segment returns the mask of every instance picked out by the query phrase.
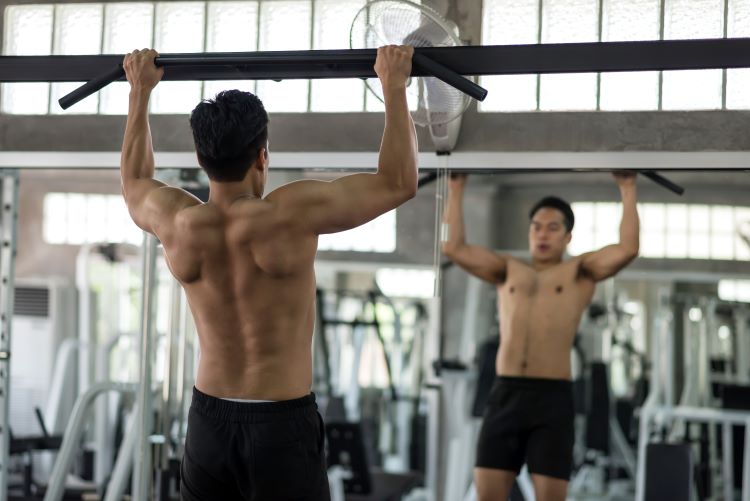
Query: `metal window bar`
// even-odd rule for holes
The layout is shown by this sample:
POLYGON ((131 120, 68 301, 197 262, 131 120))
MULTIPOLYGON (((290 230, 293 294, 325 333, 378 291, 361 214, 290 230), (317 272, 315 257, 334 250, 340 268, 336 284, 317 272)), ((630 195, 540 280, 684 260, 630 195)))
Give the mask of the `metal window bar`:
MULTIPOLYGON (((103 2, 101 6, 102 10, 102 18, 99 41, 99 52, 101 55, 104 51, 104 38, 105 28, 107 25, 107 11, 106 6, 103 2)), ((102 100, 100 96, 97 101, 97 105, 96 114, 101 114, 102 100)))
MULTIPOLYGON (((661 0, 660 3, 659 40, 664 40, 665 30, 666 1, 667 0, 661 0)), ((659 71, 658 82, 658 103, 657 110, 663 110, 663 88, 664 78, 663 71, 659 71)))
POLYGON ((0 238, 2 242, 0 249, 0 403, 0 501, 6 501, 8 493, 8 470, 10 439, 9 418, 10 356, 12 317, 14 301, 14 289, 16 246, 16 242, 18 191, 18 172, 14 170, 2 170, 0 174, 2 182, 2 211, 0 217, 0 238))
MULTIPOLYGON (((55 32, 57 21, 58 9, 59 5, 54 5, 52 11, 52 20, 51 24, 52 34, 50 40, 50 49, 49 54, 52 55, 55 53, 55 49, 54 45, 55 41, 55 32)), ((48 101, 47 114, 50 114, 53 100, 53 87, 50 83, 48 90, 48 101)))
MULTIPOLYGON (((722 71, 722 84, 721 109, 724 110, 727 108, 727 90, 728 74, 727 69, 724 68, 722 71)), ((723 6, 724 10, 723 15, 723 38, 728 38, 729 5, 729 0, 724 0, 723 6)))
MULTIPOLYGON (((203 52, 206 52, 208 36, 209 16, 208 2, 203 2, 203 43, 202 48, 203 52)), ((200 92, 199 94, 201 101, 205 95, 205 81, 200 81, 200 92)))
MULTIPOLYGON (((537 32, 537 43, 542 45, 542 38, 543 34, 542 30, 543 22, 543 18, 544 0, 539 0, 537 17, 538 21, 537 32)), ((541 74, 537 74, 536 79, 536 111, 541 111, 541 74)))
MULTIPOLYGON (((309 45, 310 49, 315 49, 315 34, 316 12, 317 5, 315 0, 309 0, 311 13, 310 18, 310 36, 309 45)), ((306 111, 311 113, 312 109, 312 80, 307 80, 307 98, 306 111)))
MULTIPOLYGON (((604 0, 598 0, 598 37, 597 41, 602 43, 603 36, 603 32, 604 0)), ((601 72, 598 72, 596 78, 596 99, 595 110, 600 112, 601 108, 601 72)))
MULTIPOLYGON (((256 22, 256 42, 255 46, 256 50, 260 50, 261 32, 262 23, 261 22, 262 4, 263 0, 258 0, 257 5, 258 3, 256 22)), ((253 81, 253 92, 256 93, 257 91, 257 82, 253 81)))

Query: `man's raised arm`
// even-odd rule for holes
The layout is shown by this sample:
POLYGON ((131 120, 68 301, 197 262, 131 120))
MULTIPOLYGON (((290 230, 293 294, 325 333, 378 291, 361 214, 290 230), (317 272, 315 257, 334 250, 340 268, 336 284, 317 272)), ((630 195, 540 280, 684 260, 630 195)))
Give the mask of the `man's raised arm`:
POLYGON ((294 224, 317 234, 330 233, 346 230, 363 224, 413 198, 417 190, 417 164, 418 148, 415 129, 408 107, 406 95, 406 84, 411 72, 412 46, 388 46, 379 48, 375 68, 382 85, 385 104, 385 126, 380 149, 377 174, 364 173, 346 176, 330 182, 306 180, 288 184, 272 192, 267 199, 278 203, 280 208, 294 224))
POLYGON ((620 227, 620 239, 619 243, 607 246, 597 251, 584 254, 581 261, 582 271, 597 281, 603 280, 616 274, 638 256, 639 250, 639 236, 640 228, 637 210, 636 173, 615 173, 614 175, 620 190, 623 206, 623 212, 620 227))
POLYGON ((492 283, 498 283, 504 281, 507 263, 505 257, 490 250, 476 245, 467 245, 465 241, 463 214, 463 197, 466 179, 466 175, 460 174, 454 174, 449 183, 449 197, 445 208, 443 222, 448 225, 448 238, 442 245, 443 253, 455 263, 471 274, 479 278, 492 283))
POLYGON ((123 63, 128 81, 131 85, 128 114, 122 149, 120 168, 123 194, 130 214, 134 222, 145 231, 156 234, 163 240, 169 237, 171 225, 169 224, 178 210, 200 202, 186 192, 177 188, 170 187, 159 181, 153 179, 155 166, 153 149, 148 117, 148 109, 151 92, 163 76, 163 69, 155 67, 154 60, 158 53, 153 50, 136 51, 125 56, 123 63))

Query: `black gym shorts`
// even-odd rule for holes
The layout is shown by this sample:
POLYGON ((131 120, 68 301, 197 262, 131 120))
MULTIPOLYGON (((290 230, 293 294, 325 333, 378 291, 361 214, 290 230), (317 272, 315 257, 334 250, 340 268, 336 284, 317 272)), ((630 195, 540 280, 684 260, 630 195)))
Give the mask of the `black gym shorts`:
POLYGON ((188 501, 330 501, 324 449, 324 426, 313 394, 298 399, 278 402, 246 403, 229 401, 209 396, 194 388, 192 402, 188 417, 188 427, 181 469, 181 499, 188 501))
POLYGON ((491 389, 478 442, 476 467, 507 470, 519 473, 525 461, 531 473, 565 480, 569 480, 572 471, 574 436, 574 402, 571 382, 566 380, 498 376, 491 389))

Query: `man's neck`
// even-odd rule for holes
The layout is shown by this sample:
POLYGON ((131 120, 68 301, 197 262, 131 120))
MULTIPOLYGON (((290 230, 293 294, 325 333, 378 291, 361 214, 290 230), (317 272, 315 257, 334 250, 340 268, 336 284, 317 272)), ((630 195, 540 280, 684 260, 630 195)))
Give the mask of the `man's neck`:
POLYGON ((210 181, 209 186, 210 190, 209 195, 209 202, 221 206, 228 206, 241 199, 247 199, 254 198, 258 199, 262 198, 262 189, 254 185, 253 181, 247 178, 238 182, 220 182, 210 181))

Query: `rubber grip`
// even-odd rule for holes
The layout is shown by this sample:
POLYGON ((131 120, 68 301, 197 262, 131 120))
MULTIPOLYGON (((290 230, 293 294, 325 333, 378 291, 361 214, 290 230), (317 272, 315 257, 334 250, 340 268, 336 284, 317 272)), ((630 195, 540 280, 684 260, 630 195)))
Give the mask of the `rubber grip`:
POLYGON ((109 71, 87 82, 73 91, 59 99, 58 103, 64 110, 84 99, 111 83, 125 76, 125 71, 121 64, 109 71))
POLYGON ((475 99, 482 102, 486 98, 488 91, 479 85, 448 68, 419 53, 415 52, 412 57, 412 63, 437 78, 475 99))
POLYGON ((650 179, 656 183, 678 195, 684 195, 685 189, 657 173, 652 171, 641 171, 640 174, 650 179))

